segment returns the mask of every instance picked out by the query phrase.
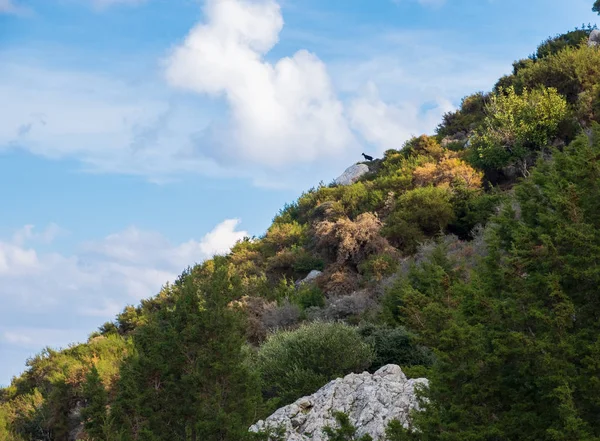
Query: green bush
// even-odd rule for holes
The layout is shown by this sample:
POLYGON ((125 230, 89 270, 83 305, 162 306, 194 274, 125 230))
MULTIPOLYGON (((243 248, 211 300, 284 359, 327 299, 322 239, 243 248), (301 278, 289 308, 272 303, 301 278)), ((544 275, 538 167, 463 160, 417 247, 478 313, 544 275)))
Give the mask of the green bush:
POLYGON ((451 194, 447 189, 429 186, 414 189, 405 193, 399 198, 395 209, 386 220, 382 233, 388 240, 408 253, 413 253, 420 242, 443 231, 455 217, 451 201, 451 194))
POLYGON ((293 301, 304 310, 311 307, 325 307, 325 297, 323 293, 320 288, 313 284, 306 284, 301 286, 293 296, 293 301))
POLYGON ((526 89, 519 95, 512 86, 505 90, 501 89, 497 94, 492 96, 486 108, 487 115, 483 127, 472 137, 472 146, 470 150, 470 160, 476 166, 486 170, 496 170, 521 160, 521 171, 524 176, 528 170, 525 162, 532 152, 541 150, 549 144, 558 133, 561 125, 568 117, 567 101, 554 89, 539 88, 530 91, 526 89))
POLYGON ((443 117, 442 123, 437 128, 437 134, 440 139, 448 136, 452 136, 462 131, 465 135, 480 125, 485 117, 484 109, 489 99, 489 95, 484 94, 480 92, 466 97, 462 101, 460 109, 453 112, 446 113, 443 117))
POLYGON ((356 328, 340 323, 330 323, 317 322, 305 325, 294 331, 283 331, 272 335, 260 348, 257 355, 257 366, 261 376, 265 397, 274 399, 271 404, 278 406, 288 404, 301 397, 313 393, 332 379, 344 376, 350 373, 363 371, 371 364, 373 357, 373 350, 362 338, 356 328))
POLYGON ((373 372, 382 367, 388 364, 395 364, 403 367, 416 366, 430 366, 433 361, 432 353, 427 349, 417 344, 414 335, 400 327, 393 328, 385 326, 381 326, 370 324, 364 324, 359 328, 359 332, 367 343, 374 348, 375 354, 374 358, 369 370, 373 372))
POLYGON ((383 278, 392 274, 396 271, 399 262, 397 257, 387 254, 377 254, 369 258, 358 266, 358 270, 366 280, 372 280, 381 281, 383 278))
POLYGON ((293 250, 295 256, 295 260, 292 266, 295 273, 300 274, 306 274, 313 270, 317 270, 322 271, 324 268, 324 260, 320 257, 307 251, 306 249, 302 248, 297 248, 293 250))
POLYGON ((539 60, 558 53, 567 48, 568 47, 577 47, 582 43, 586 42, 593 28, 590 26, 586 28, 577 29, 555 37, 549 38, 540 45, 538 47, 535 58, 539 60))

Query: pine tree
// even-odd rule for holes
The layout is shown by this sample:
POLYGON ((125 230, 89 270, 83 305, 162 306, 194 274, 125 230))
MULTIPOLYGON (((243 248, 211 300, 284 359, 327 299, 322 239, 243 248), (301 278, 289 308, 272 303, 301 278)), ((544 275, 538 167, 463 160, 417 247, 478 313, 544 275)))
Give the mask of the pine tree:
POLYGON ((586 136, 581 137, 563 152, 555 151, 551 160, 540 163, 530 178, 515 188, 515 203, 507 208, 489 229, 487 241, 488 255, 474 273, 469 283, 455 283, 450 291, 459 301, 457 311, 440 332, 434 342, 437 359, 424 405, 426 412, 414 415, 420 440, 459 440, 588 441, 600 439, 600 425, 597 418, 600 412, 600 298, 597 293, 600 282, 600 149, 600 126, 595 126, 592 144, 586 136))
POLYGON ((123 366, 118 387, 119 392, 114 407, 115 423, 123 431, 125 440, 240 440, 247 436, 247 429, 253 421, 259 398, 258 383, 246 364, 242 347, 244 343, 244 325, 241 315, 230 303, 240 291, 240 283, 229 264, 223 258, 215 258, 185 275, 173 288, 174 303, 172 307, 160 309, 134 335, 135 352, 123 366))
POLYGON ((86 400, 86 405, 82 410, 81 415, 84 422, 85 433, 93 440, 105 440, 104 431, 107 416, 108 394, 102 382, 97 369, 94 365, 87 375, 83 388, 83 395, 86 400))

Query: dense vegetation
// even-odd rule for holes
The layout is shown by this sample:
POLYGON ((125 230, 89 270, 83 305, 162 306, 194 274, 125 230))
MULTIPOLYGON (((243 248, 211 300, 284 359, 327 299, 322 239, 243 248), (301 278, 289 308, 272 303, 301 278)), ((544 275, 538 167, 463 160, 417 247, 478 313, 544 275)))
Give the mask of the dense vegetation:
MULTIPOLYGON (((413 415, 413 432, 393 423, 388 430, 388 439, 499 441, 508 440, 600 440, 600 142, 600 48, 586 45, 591 26, 546 40, 531 57, 514 63, 513 73, 499 80, 493 91, 465 97, 459 110, 445 115, 435 135, 416 137, 370 164, 371 172, 352 185, 318 185, 281 210, 264 236, 239 241, 228 254, 186 269, 174 284, 168 284, 154 297, 128 308, 80 344, 60 351, 48 349, 27 361, 27 370, 0 393, 0 439, 10 441, 39 440, 252 440, 246 429, 257 419, 347 373, 376 369, 388 363, 399 364, 408 375, 429 377, 431 387, 423 393, 423 412, 413 415), (323 273, 310 283, 294 283, 316 269, 323 273)), ((331 440, 358 440, 348 419, 338 414, 338 427, 325 429, 331 440)))

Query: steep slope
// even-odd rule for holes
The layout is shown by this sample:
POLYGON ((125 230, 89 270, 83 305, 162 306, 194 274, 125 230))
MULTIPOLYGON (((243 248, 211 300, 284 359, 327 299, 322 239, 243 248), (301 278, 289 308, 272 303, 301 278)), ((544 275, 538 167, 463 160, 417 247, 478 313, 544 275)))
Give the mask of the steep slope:
POLYGON ((421 136, 367 164, 369 171, 358 179, 314 187, 279 212, 264 236, 238 242, 229 254, 187 269, 173 285, 166 285, 157 296, 125 309, 115 320, 102 326, 85 344, 59 351, 47 350, 28 361, 28 370, 0 393, 0 440, 63 440, 72 438, 116 440, 159 439, 242 439, 251 423, 336 378, 366 368, 372 372, 389 363, 399 364, 408 375, 430 377, 429 403, 414 421, 421 432, 405 433, 396 425, 389 435, 391 440, 422 436, 426 439, 598 440, 600 436, 598 391, 600 334, 597 291, 600 255, 598 198, 600 178, 600 48, 587 42, 592 29, 580 29, 544 42, 533 57, 515 62, 513 74, 499 80, 493 92, 465 97, 459 110, 444 116, 435 136, 421 136), (266 371, 284 359, 288 373, 273 381, 266 371), (321 272, 312 282, 295 284, 316 269, 321 272), (343 320, 346 324, 321 324, 343 320))

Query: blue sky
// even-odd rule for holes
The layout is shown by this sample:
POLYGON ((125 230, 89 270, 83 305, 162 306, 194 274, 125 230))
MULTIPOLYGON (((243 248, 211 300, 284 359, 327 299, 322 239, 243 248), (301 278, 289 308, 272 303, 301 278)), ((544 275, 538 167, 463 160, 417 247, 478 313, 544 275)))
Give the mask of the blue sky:
POLYGON ((319 181, 330 182, 364 153, 378 155, 388 148, 399 148, 409 136, 433 131, 443 113, 456 107, 464 95, 491 88, 498 77, 510 71, 512 61, 529 55, 544 38, 596 20, 588 0, 195 0, 0 0, 0 370, 0 385, 23 370, 25 359, 47 346, 60 347, 81 340, 125 306, 152 295, 188 265, 227 250, 239 237, 262 234, 279 208, 319 181))

